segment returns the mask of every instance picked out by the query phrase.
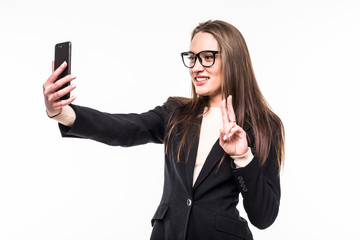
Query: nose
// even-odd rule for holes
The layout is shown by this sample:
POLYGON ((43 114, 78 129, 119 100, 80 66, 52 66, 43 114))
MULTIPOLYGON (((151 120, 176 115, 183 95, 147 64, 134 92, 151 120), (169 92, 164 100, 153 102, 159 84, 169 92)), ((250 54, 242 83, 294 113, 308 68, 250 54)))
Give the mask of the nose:
POLYGON ((201 65, 200 60, 198 57, 195 62, 195 64, 193 68, 192 69, 193 72, 200 72, 204 70, 204 67, 201 65))

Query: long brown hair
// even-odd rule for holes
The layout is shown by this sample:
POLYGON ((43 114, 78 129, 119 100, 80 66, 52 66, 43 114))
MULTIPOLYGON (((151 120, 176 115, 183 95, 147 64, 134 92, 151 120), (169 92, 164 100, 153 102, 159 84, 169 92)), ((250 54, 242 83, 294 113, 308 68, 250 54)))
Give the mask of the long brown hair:
MULTIPOLYGON (((201 23, 192 31, 191 41, 197 33, 202 32, 210 33, 215 37, 220 47, 222 62, 222 68, 223 80, 221 90, 224 98, 232 95, 237 124, 244 129, 252 129, 254 138, 253 146, 261 165, 264 165, 269 155, 271 147, 274 148, 277 158, 279 169, 283 163, 284 153, 284 128, 281 120, 271 109, 262 94, 256 80, 247 46, 245 41, 239 30, 232 25, 223 21, 216 20, 201 23)), ((179 125, 185 126, 180 143, 178 146, 178 162, 180 151, 184 146, 187 139, 195 139, 192 137, 188 138, 189 129, 203 116, 202 109, 209 106, 208 97, 204 96, 198 96, 192 84, 192 98, 188 99, 182 98, 177 98, 181 103, 181 114, 171 121, 166 143, 170 142, 170 136, 175 127, 179 125)), ((198 126, 197 128, 197 133, 201 132, 198 126)))

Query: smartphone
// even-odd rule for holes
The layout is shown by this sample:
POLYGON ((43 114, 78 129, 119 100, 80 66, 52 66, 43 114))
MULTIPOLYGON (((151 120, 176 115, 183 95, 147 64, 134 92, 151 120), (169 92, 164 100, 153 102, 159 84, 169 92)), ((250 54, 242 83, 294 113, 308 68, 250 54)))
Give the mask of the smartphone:
MULTIPOLYGON (((56 69, 65 61, 67 62, 67 66, 64 70, 59 76, 56 80, 56 81, 70 74, 71 74, 71 43, 69 40, 68 42, 58 43, 55 46, 55 55, 54 66, 54 70, 56 69)), ((65 100, 70 98, 70 93, 67 94, 60 98, 60 100, 65 100)), ((71 84, 69 83, 64 84, 59 90, 64 88, 69 85, 71 84)))

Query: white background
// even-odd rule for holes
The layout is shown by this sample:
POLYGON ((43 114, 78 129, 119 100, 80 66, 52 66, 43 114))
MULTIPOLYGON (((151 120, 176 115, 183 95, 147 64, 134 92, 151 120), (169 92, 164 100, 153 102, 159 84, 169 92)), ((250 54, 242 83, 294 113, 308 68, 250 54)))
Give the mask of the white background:
POLYGON ((190 96, 190 83, 187 69, 182 64, 179 53, 188 50, 191 30, 200 22, 210 19, 220 19, 230 22, 242 32, 247 42, 258 81, 263 93, 273 109, 283 120, 286 132, 286 157, 284 170, 281 174, 282 196, 280 211, 276 222, 268 229, 261 231, 251 226, 255 239, 360 239, 358 228, 359 204, 359 118, 360 9, 358 1, 343 0, 335 1, 218 1, 84 1, 41 1, 1 0, 0 5, 1 142, 0 149, 0 239, 148 239, 151 231, 150 221, 160 200, 163 181, 163 146, 153 144, 129 148, 111 147, 87 140, 61 138, 56 123, 46 117, 42 94, 42 85, 50 74, 55 43, 71 40, 73 44, 73 73, 77 75, 76 103, 109 112, 143 112, 163 103, 170 96, 190 96))

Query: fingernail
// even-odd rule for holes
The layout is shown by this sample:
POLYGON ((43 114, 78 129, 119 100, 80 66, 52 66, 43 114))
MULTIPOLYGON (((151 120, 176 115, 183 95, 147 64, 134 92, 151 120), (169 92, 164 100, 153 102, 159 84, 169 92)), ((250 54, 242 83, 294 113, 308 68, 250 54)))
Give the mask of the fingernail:
POLYGON ((74 80, 77 76, 75 75, 71 75, 71 76, 74 80))
POLYGON ((77 85, 73 84, 72 83, 72 87, 75 88, 77 87, 77 85))
POLYGON ((223 140, 226 141, 227 137, 228 136, 224 135, 223 140))
POLYGON ((231 132, 228 136, 229 139, 232 135, 232 134, 231 132))
POLYGON ((66 61, 65 61, 61 64, 64 65, 66 64, 66 61))

